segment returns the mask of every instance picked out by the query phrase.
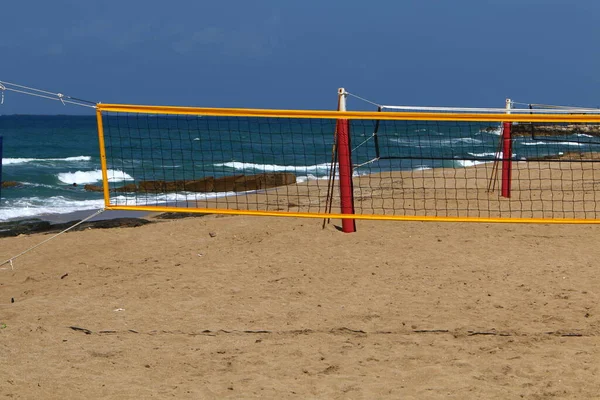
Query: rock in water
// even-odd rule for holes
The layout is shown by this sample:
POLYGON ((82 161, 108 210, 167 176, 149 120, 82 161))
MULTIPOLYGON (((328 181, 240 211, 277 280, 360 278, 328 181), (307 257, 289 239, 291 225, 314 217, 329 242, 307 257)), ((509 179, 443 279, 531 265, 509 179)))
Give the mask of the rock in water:
MULTIPOLYGON (((174 181, 154 180, 140 181, 138 185, 134 184, 129 184, 116 188, 110 190, 114 192, 125 192, 158 193, 181 192, 185 191, 192 192, 206 193, 213 192, 241 192, 253 190, 265 189, 297 183, 294 173, 265 173, 255 175, 235 175, 218 178, 208 177, 197 180, 178 180, 174 181)), ((88 184, 84 186, 85 191, 100 192, 104 191, 102 186, 88 184)))
POLYGON ((3 181, 5 182, 1 182, 1 187, 4 188, 10 188, 23 186, 20 182, 12 181, 3 181))
POLYGON ((185 181, 182 188, 186 191, 197 192, 214 192, 214 183, 215 179, 212 177, 208 177, 200 180, 189 181, 185 181))
POLYGON ((234 191, 238 192, 272 188, 296 183, 296 178, 294 174, 290 173, 265 173, 263 174, 243 176, 235 181, 234 191))
POLYGON ((84 185, 84 190, 94 192, 101 192, 103 191, 103 187, 96 185, 95 185, 88 184, 84 185))
POLYGON ((236 180, 245 176, 243 175, 236 175, 230 176, 214 179, 214 183, 213 192, 229 192, 234 191, 235 185, 236 180))
POLYGON ((136 184, 126 184, 126 185, 113 189, 114 192, 122 193, 125 192, 137 192, 138 190, 138 188, 136 184))

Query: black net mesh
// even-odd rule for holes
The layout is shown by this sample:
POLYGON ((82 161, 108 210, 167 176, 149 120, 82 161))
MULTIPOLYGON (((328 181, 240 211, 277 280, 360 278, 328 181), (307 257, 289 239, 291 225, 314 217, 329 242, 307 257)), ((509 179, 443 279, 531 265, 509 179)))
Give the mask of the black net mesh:
MULTIPOLYGON (((600 148, 600 126, 596 124, 554 123, 511 123, 510 154, 504 154, 502 122, 485 122, 381 120, 350 120, 350 136, 355 214, 369 215, 480 218, 597 218, 595 166, 600 148), (510 167, 510 197, 506 196, 506 175, 510 167)), ((103 120, 111 206, 170 206, 183 208, 289 212, 294 213, 339 213, 338 167, 335 144, 336 120, 315 118, 227 117, 103 112, 103 120), (336 180, 329 186, 331 176, 336 180)))

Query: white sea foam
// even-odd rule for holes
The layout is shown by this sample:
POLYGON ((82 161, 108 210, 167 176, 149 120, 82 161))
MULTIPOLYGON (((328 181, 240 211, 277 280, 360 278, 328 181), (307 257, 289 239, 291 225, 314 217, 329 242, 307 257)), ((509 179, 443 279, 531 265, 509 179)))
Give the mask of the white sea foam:
POLYGON ((502 130, 499 126, 498 128, 488 129, 482 129, 478 132, 483 133, 484 133, 496 135, 500 135, 502 134, 502 130))
MULTIPOLYGON (((62 183, 69 184, 91 184, 102 180, 102 170, 95 170, 93 171, 81 171, 60 173, 56 176, 62 183)), ((108 170, 107 173, 109 182, 132 181, 135 179, 128 174, 119 170, 108 170)))
POLYGON ((415 138, 390 138, 389 141, 400 144, 400 145, 418 147, 428 147, 445 146, 459 144, 479 144, 484 142, 478 139, 467 137, 460 138, 438 139, 429 139, 421 137, 417 137, 415 138))
POLYGON ((56 190, 56 186, 45 184, 40 183, 24 182, 19 182, 20 185, 31 187, 38 187, 50 189, 56 190))
POLYGON ((429 147, 434 144, 438 143, 440 142, 433 142, 424 138, 389 138, 389 142, 397 143, 404 146, 425 147, 429 147))
MULTIPOLYGON (((34 197, 3 200, 3 206, 0 210, 0 221, 38 216, 52 214, 65 214, 80 211, 99 209, 104 207, 104 201, 100 199, 96 200, 74 200, 66 198, 62 196, 55 196, 47 198, 34 197)), ((247 194, 247 192, 191 193, 193 192, 183 192, 181 193, 169 193, 153 195, 149 195, 125 196, 123 195, 111 197, 111 204, 116 205, 145 206, 149 205, 182 203, 187 201, 192 202, 222 197, 247 194)))
POLYGON ((277 172, 325 172, 329 170, 332 164, 328 163, 306 166, 290 166, 286 165, 264 164, 246 163, 233 161, 235 162, 219 163, 214 165, 218 167, 225 167, 240 170, 244 170, 251 169, 260 171, 277 172))
POLYGON ((461 167, 472 167, 478 165, 487 163, 487 161, 483 161, 465 160, 455 160, 456 164, 461 167))
MULTIPOLYGON (((504 155, 503 152, 493 152, 473 153, 469 152, 468 154, 474 157, 480 157, 493 158, 499 160, 503 159, 504 155)), ((456 160, 456 165, 462 167, 470 167, 491 162, 493 162, 488 160, 483 161, 473 160, 456 160)), ((512 153, 512 157, 516 157, 516 153, 512 153)))
POLYGON ((441 144, 454 144, 459 143, 478 144, 483 142, 481 140, 468 137, 463 137, 465 138, 457 138, 441 140, 438 142, 441 144))
MULTIPOLYGON (((308 173, 310 174, 308 174, 304 176, 297 176, 296 178, 296 182, 298 183, 302 183, 311 180, 328 180, 330 176, 326 175, 322 176, 318 176, 308 173)), ((354 170, 352 174, 353 177, 357 177, 361 176, 368 175, 368 172, 359 172, 355 170, 354 170)), ((337 169, 335 174, 334 179, 339 179, 339 172, 337 169)))
POLYGON ((494 152, 473 153, 470 152, 466 154, 468 154, 474 157, 487 157, 502 158, 502 152, 498 153, 494 152))
MULTIPOLYGON (((326 180, 330 177, 326 176, 316 176, 312 174, 308 174, 305 176, 297 176, 296 179, 296 183, 302 183, 311 180, 326 180)), ((337 178, 338 178, 337 174, 336 177, 337 178)))
POLYGON ((547 145, 554 146, 560 145, 565 146, 583 146, 587 144, 585 143, 573 142, 544 142, 540 141, 538 142, 520 142, 520 144, 527 146, 547 145))
POLYGON ((208 193, 190 192, 180 192, 176 193, 166 193, 145 195, 129 196, 125 196, 123 195, 111 197, 111 205, 148 206, 163 204, 187 202, 192 202, 229 196, 246 194, 248 192, 212 192, 208 193))
POLYGON ((587 134, 579 133, 580 134, 575 134, 575 136, 580 137, 592 138, 595 136, 587 134))
POLYGON ((79 201, 68 199, 62 196, 55 196, 47 198, 32 197, 26 198, 3 200, 3 206, 0 210, 0 221, 12 219, 29 217, 50 214, 63 214, 77 211, 99 209, 103 207, 103 200, 81 200, 79 201))
POLYGON ((6 158, 2 159, 2 165, 22 164, 27 163, 37 162, 41 163, 46 162, 53 162, 62 161, 66 162, 85 161, 90 161, 92 156, 73 156, 75 157, 57 158, 6 158))
POLYGON ((420 165, 412 169, 415 171, 418 171, 429 170, 433 168, 430 166, 424 165, 420 165))
MULTIPOLYGON (((52 214, 65 214, 80 211, 99 209, 104 207, 104 201, 100 199, 96 200, 74 200, 66 198, 62 196, 55 196, 46 198, 34 197, 14 199, 7 199, 3 200, 3 206, 0 210, 0 221, 38 216, 52 214)), ((111 205, 147 206, 163 204, 172 204, 186 202, 193 202, 229 196, 244 195, 251 192, 230 192, 206 193, 180 192, 182 193, 171 193, 146 195, 128 196, 122 195, 111 197, 111 205)))

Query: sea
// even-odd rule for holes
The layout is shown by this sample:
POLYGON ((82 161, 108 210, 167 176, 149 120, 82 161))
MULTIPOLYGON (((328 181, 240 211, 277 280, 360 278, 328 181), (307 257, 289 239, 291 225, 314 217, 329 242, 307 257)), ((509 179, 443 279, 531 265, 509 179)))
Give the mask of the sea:
MULTIPOLYGON (((140 125, 139 116, 115 116, 106 120, 109 168, 108 177, 112 185, 121 185, 151 179, 186 179, 192 170, 194 179, 210 176, 221 176, 267 172, 293 172, 299 181, 327 179, 332 165, 332 151, 335 122, 297 119, 284 122, 267 119, 207 117, 150 118, 140 125), (152 148, 147 152, 144 141, 152 148)), ((102 177, 96 120, 95 116, 45 115, 0 115, 0 136, 2 140, 2 158, 1 181, 19 182, 17 187, 4 187, 0 193, 0 221, 47 217, 103 208, 102 193, 86 191, 84 185, 102 185, 102 177)), ((502 124, 489 123, 368 121, 353 121, 351 126, 354 170, 355 176, 393 170, 422 170, 441 167, 465 168, 503 158, 499 144, 502 124)), ((551 137, 521 136, 513 138, 511 159, 520 160, 577 151, 600 151, 598 138, 582 133, 551 137)), ((154 197, 155 201, 170 203, 186 193, 177 193, 154 197)), ((115 197, 115 201, 127 204, 134 200, 125 193, 115 197)), ((211 196, 229 196, 233 193, 216 193, 211 196)))

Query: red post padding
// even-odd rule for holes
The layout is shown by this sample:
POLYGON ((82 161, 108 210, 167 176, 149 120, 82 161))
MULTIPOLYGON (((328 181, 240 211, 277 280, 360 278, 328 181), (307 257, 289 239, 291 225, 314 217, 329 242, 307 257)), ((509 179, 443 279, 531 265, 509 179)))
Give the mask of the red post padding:
MULTIPOLYGON (((340 192, 341 214, 354 214, 353 184, 352 183, 352 168, 350 142, 350 132, 349 121, 346 119, 340 119, 337 124, 337 134, 338 156, 339 172, 340 192)), ((355 219, 342 219, 342 231, 346 233, 351 233, 356 231, 355 219)))
POLYGON ((512 169, 512 151, 511 128, 511 123, 506 121, 503 125, 503 134, 502 138, 503 142, 502 173, 502 188, 501 193, 503 197, 507 198, 511 197, 512 169))

